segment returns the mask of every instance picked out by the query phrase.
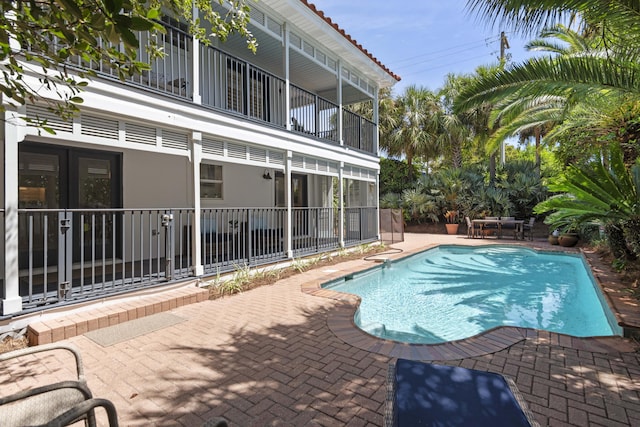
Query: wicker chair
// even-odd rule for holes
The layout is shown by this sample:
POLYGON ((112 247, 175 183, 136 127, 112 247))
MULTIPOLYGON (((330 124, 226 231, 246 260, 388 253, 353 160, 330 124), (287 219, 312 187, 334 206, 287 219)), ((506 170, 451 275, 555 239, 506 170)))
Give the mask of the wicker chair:
POLYGON ((105 409, 110 426, 118 426, 117 416, 115 408, 111 402, 105 399, 99 399, 93 398, 85 379, 81 356, 75 348, 68 346, 56 344, 48 344, 18 350, 6 353, 0 355, 0 367, 11 359, 24 358, 27 362, 29 356, 47 352, 70 352, 75 360, 76 377, 74 379, 43 385, 28 389, 6 396, 0 397, 0 418, 2 426, 6 427, 19 426, 64 426, 83 420, 86 426, 96 426, 95 408, 101 407, 105 409))

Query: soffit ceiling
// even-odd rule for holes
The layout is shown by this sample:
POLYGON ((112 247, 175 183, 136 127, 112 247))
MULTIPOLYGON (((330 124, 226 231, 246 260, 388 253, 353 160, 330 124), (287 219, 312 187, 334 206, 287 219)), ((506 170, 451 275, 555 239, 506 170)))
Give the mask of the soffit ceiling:
MULTIPOLYGON (((284 22, 278 13, 287 13, 290 30, 316 46, 322 53, 335 60, 339 58, 349 58, 352 62, 343 64, 349 69, 356 70, 372 84, 387 88, 397 81, 388 72, 372 61, 369 57, 300 1, 270 0, 269 4, 273 9, 266 10, 263 2, 259 10, 280 23, 284 22)), ((262 27, 249 25, 258 42, 258 51, 256 55, 247 49, 245 40, 237 35, 232 35, 223 43, 217 44, 220 48, 269 72, 280 77, 284 76, 284 50, 282 41, 262 27)), ((315 93, 333 102, 337 102, 336 83, 336 72, 318 63, 295 48, 291 48, 289 60, 290 66, 290 79, 293 84, 315 93)), ((370 95, 344 81, 343 86, 343 102, 347 104, 371 99, 370 95)))

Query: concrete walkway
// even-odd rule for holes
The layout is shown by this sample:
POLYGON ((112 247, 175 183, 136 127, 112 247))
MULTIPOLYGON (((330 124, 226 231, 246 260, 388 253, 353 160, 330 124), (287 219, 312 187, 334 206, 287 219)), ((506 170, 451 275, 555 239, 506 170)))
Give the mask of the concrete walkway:
MULTIPOLYGON (((199 426, 212 417, 223 416, 234 426, 381 426, 383 422, 387 365, 392 357, 351 345, 336 335, 328 325, 345 302, 301 292, 305 284, 371 266, 371 262, 359 260, 311 271, 231 297, 194 303, 173 308, 169 312, 185 321, 104 348, 82 334, 62 341, 79 347, 83 356, 88 383, 95 396, 111 399, 117 409, 122 426, 199 426)), ((593 350, 575 348, 571 341, 561 341, 543 333, 532 338, 523 338, 502 350, 479 356, 436 362, 501 373, 514 379, 538 422, 544 426, 632 426, 640 423, 640 354, 630 341, 620 337, 611 339, 611 345, 593 350)), ((48 357, 43 364, 15 364, 0 374, 0 394, 33 384, 32 371, 37 370, 51 377, 65 378, 68 374, 66 361, 48 357)), ((437 243, 479 244, 514 243, 510 240, 468 239, 461 236, 419 235, 406 234, 404 243, 395 245, 407 254, 437 243)), ((539 240, 534 246, 545 247, 546 241, 539 240)))

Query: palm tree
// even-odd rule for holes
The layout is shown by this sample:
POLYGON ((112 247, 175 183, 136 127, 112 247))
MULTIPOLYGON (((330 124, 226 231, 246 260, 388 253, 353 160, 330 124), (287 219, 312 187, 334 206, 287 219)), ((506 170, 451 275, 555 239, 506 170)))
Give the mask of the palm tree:
POLYGON ((531 59, 479 80, 460 94, 456 107, 459 111, 484 102, 496 102, 524 91, 529 96, 566 96, 569 92, 573 99, 582 99, 604 93, 628 94, 640 98, 640 30, 637 24, 640 13, 640 2, 629 0, 592 0, 588 2, 575 0, 469 0, 466 6, 490 23, 504 24, 523 34, 532 34, 544 28, 550 28, 564 21, 579 17, 583 29, 598 29, 599 42, 596 49, 582 51, 580 55, 547 56, 531 59))
POLYGON ((503 64, 498 65, 478 67, 473 75, 448 75, 445 84, 440 92, 444 113, 442 117, 441 134, 441 139, 451 146, 453 168, 460 167, 462 163, 462 148, 472 142, 484 152, 488 152, 490 156, 490 181, 495 182, 495 157, 496 149, 488 146, 490 112, 494 106, 488 103, 482 103, 466 110, 460 111, 455 108, 456 101, 461 91, 478 79, 496 72, 503 64))
MULTIPOLYGON (((542 137, 551 131, 553 127, 562 122, 570 106, 571 95, 569 91, 566 96, 541 95, 534 95, 528 96, 525 91, 521 91, 516 95, 508 98, 498 103, 494 109, 493 126, 498 129, 490 138, 490 147, 499 146, 507 138, 517 136, 521 142, 533 137, 535 141, 536 168, 540 175, 540 149, 542 137)), ((541 30, 539 38, 528 43, 525 47, 530 51, 544 52, 559 56, 570 56, 581 55, 596 48, 594 37, 587 37, 561 24, 549 28, 541 30)))
POLYGON ((385 117, 381 122, 381 147, 391 156, 405 157, 410 171, 411 170, 414 158, 420 156, 433 158, 440 153, 440 148, 437 144, 438 121, 441 110, 436 95, 427 89, 413 85, 406 88, 403 94, 396 98, 385 113, 385 117))
POLYGON ((454 104, 454 100, 458 95, 462 86, 470 79, 466 76, 458 76, 448 73, 444 86, 440 89, 439 94, 443 111, 440 117, 440 128, 439 137, 441 146, 448 147, 451 158, 452 167, 456 169, 462 167, 462 149, 465 144, 471 142, 474 136, 474 129, 470 121, 471 115, 462 113, 456 114, 453 109, 454 104))

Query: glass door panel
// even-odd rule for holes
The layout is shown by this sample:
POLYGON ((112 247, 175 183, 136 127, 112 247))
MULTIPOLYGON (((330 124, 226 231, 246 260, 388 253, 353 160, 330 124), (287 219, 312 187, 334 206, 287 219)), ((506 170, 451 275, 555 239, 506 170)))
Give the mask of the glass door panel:
POLYGON ((77 161, 78 167, 78 179, 77 183, 78 201, 78 208, 82 209, 105 208, 112 207, 111 174, 111 161, 108 159, 99 159, 79 156, 77 161))
MULTIPOLYGON (((65 167, 65 159, 62 151, 48 148, 40 152, 30 151, 23 151, 19 152, 18 203, 19 209, 59 209, 64 201, 61 189, 66 182, 59 172, 65 167)), ((57 212, 33 212, 19 215, 18 231, 19 235, 19 262, 20 268, 35 267, 41 267, 45 264, 52 265, 57 262, 57 212)))
POLYGON ((60 163, 58 154, 46 154, 24 153, 19 162, 19 208, 57 209, 60 205, 60 181, 59 177, 60 163))
MULTIPOLYGON (((119 207, 119 173, 115 173, 119 167, 118 155, 104 152, 71 152, 70 159, 71 168, 70 173, 71 179, 70 198, 72 207, 79 209, 107 209, 119 207)), ((110 259, 114 248, 114 216, 112 212, 82 212, 74 215, 74 228, 76 232, 74 236, 74 261, 86 261, 91 260, 95 257, 100 258, 104 255, 110 259)), ((116 226, 120 221, 120 215, 116 215, 116 226)), ((116 253, 121 251, 116 244, 116 253)))

